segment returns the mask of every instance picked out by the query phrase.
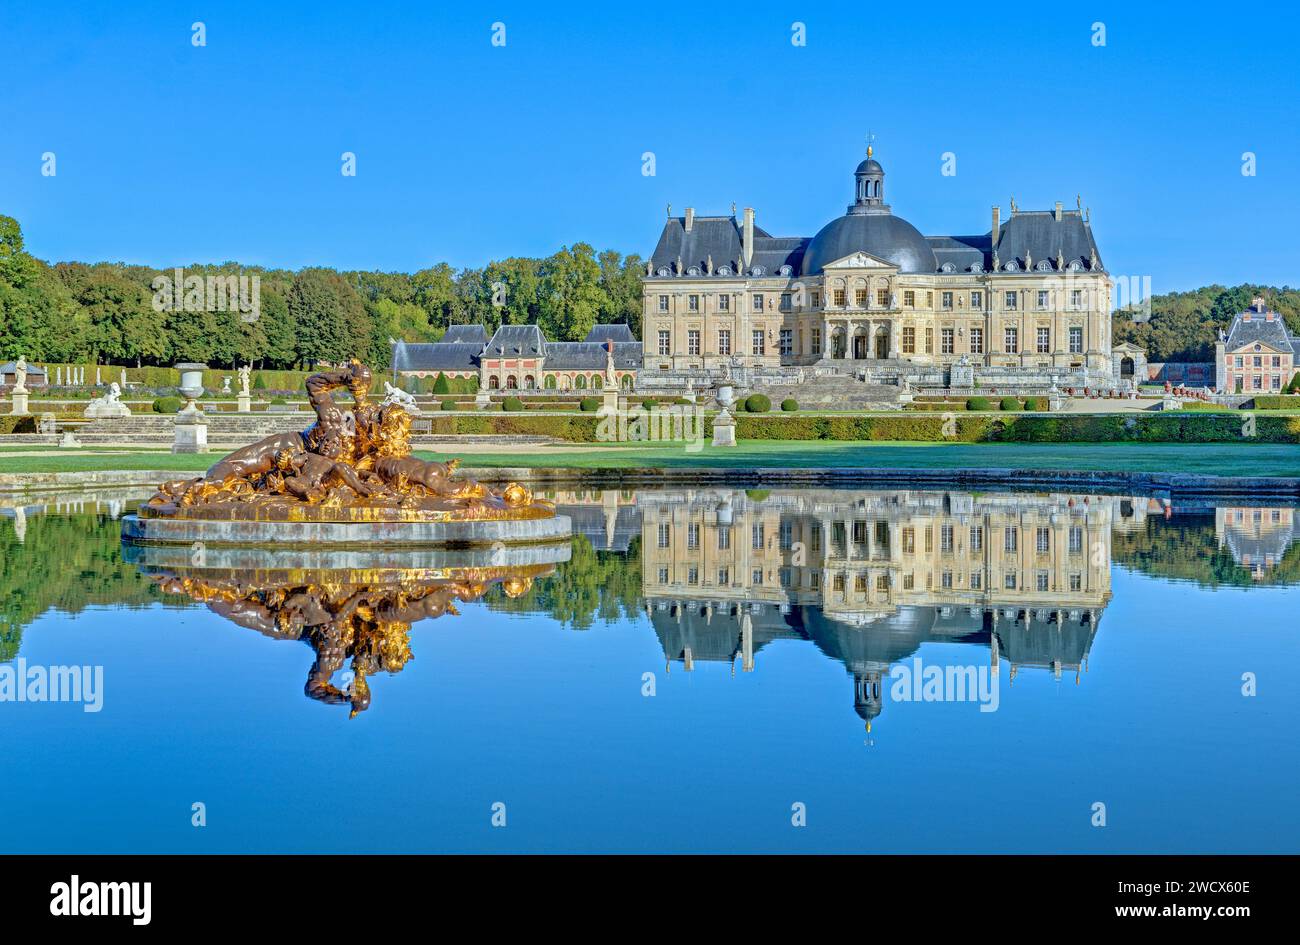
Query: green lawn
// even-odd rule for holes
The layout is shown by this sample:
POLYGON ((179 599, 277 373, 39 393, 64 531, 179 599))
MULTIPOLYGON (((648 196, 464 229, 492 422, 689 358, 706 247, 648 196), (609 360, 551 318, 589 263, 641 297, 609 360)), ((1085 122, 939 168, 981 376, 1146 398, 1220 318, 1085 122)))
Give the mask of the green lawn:
MULTIPOLYGON (((596 468, 677 467, 901 468, 992 467, 1022 469, 1063 469, 1153 472, 1182 472, 1232 476, 1300 476, 1300 446, 1269 444, 941 444, 812 441, 750 441, 731 449, 706 447, 690 453, 683 446, 650 448, 612 445, 577 451, 561 445, 527 453, 472 454, 463 458, 466 466, 512 466, 596 468)), ((219 458, 218 452, 199 456, 140 450, 120 455, 0 452, 0 473, 133 469, 150 469, 201 472, 219 458)), ((416 454, 427 459, 456 455, 453 449, 448 454, 423 451, 416 454)))

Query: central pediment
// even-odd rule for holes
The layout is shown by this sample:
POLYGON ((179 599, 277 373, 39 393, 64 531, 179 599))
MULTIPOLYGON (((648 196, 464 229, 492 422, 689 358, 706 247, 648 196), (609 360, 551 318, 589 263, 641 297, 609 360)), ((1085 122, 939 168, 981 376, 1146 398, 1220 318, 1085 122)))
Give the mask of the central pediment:
POLYGON ((884 259, 865 252, 859 251, 828 263, 823 266, 823 270, 840 269, 883 269, 896 270, 897 266, 884 259))

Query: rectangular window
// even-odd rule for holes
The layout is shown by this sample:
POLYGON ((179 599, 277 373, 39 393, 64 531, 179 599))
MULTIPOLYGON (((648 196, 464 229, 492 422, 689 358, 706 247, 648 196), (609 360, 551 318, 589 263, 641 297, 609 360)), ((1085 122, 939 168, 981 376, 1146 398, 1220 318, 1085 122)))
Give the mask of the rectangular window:
POLYGON ((934 332, 933 327, 925 327, 925 354, 933 354, 934 332))
POLYGON ((1009 553, 1016 553, 1018 548, 1018 528, 1014 526, 1009 526, 1004 528, 1004 552, 1009 553))
POLYGON ((717 547, 719 551, 726 551, 731 549, 731 528, 728 526, 719 526, 717 533, 717 547))
POLYGON ((1082 585, 1081 574, 1075 573, 1069 575, 1069 589, 1073 592, 1078 592, 1082 590, 1082 585))
POLYGON ((664 356, 671 354, 671 333, 667 330, 658 330, 658 351, 659 355, 664 356))
POLYGON ((724 293, 718 296, 718 312, 730 312, 730 296, 724 293))
POLYGON ((877 305, 883 308, 888 306, 889 302, 889 294, 887 289, 877 289, 877 305))
POLYGON ((1037 327, 1036 346, 1037 353, 1047 354, 1051 353, 1050 328, 1044 327, 1037 327))
POLYGON ((1252 379, 1252 389, 1258 390, 1262 389, 1262 379, 1260 375, 1255 375, 1252 379))
POLYGON ((718 585, 724 587, 730 584, 730 576, 728 568, 720 568, 718 571, 718 585))
POLYGON ((792 293, 786 292, 781 294, 780 301, 781 310, 789 311, 792 306, 792 293))
POLYGON ((1004 587, 1008 590, 1015 590, 1017 585, 1016 573, 1009 573, 1004 576, 1004 587))
POLYGON ((697 329, 691 329, 687 331, 688 345, 688 355, 697 357, 700 353, 700 331, 697 329))
POLYGON ((763 329, 754 329, 752 332, 752 354, 756 356, 761 356, 765 354, 765 334, 763 329))
POLYGON ((751 528, 751 545, 754 550, 763 550, 765 543, 765 530, 763 522, 754 522, 751 528))
POLYGON ((1273 375, 1271 378, 1271 387, 1274 391, 1280 389, 1281 383, 1281 379, 1279 375, 1273 375))
POLYGON ((720 329, 718 332, 718 354, 724 356, 730 356, 732 352, 731 349, 731 331, 728 329, 720 329))
POLYGON ((1068 532, 1068 552, 1072 555, 1077 555, 1082 553, 1083 543, 1083 531, 1081 527, 1075 526, 1071 526, 1068 532))
POLYGON ((791 329, 781 329, 779 337, 780 339, 780 354, 787 357, 793 355, 793 333, 791 329))
POLYGON ((755 293, 753 296, 753 311, 758 312, 764 312, 764 296, 760 293, 755 293))
POLYGON ((1039 592, 1045 592, 1049 591, 1049 574, 1046 572, 1038 572, 1036 575, 1036 590, 1039 592))
POLYGON ((1018 331, 1016 327, 1006 327, 1004 334, 1004 344, 1005 352, 1009 354, 1014 354, 1018 353, 1018 331))
POLYGON ((658 311, 661 313, 667 313, 669 310, 669 295, 658 295, 658 311))
POLYGON ((688 297, 688 310, 692 312, 699 312, 699 295, 695 294, 690 294, 688 297))
POLYGON ((811 331, 811 339, 812 353, 820 355, 822 351, 821 328, 813 328, 811 331))
POLYGON ((916 329, 912 326, 904 326, 902 330, 902 353, 907 354, 914 354, 916 349, 916 329))
POLYGON ((1272 368, 1281 368, 1281 356, 1272 356, 1272 368))
POLYGON ((688 574, 687 581, 688 585, 697 585, 699 582, 699 572, 697 567, 690 567, 688 570, 688 574))
POLYGON ((699 545, 700 531, 699 523, 689 523, 687 531, 687 545, 688 549, 693 550, 698 549, 699 545))
POLYGON ((970 306, 972 310, 982 310, 983 306, 983 295, 982 291, 972 291, 970 298, 970 306))
POLYGON ((1037 295, 1037 309, 1045 309, 1049 307, 1049 292, 1046 290, 1038 290, 1037 295))
POLYGON ((843 289, 833 289, 833 304, 838 307, 844 307, 846 304, 846 291, 843 289))
POLYGON ((1047 554, 1050 548, 1050 530, 1046 527, 1038 527, 1036 530, 1036 552, 1039 554, 1047 554))
POLYGON ((915 292, 912 290, 905 290, 903 293, 904 306, 910 308, 915 308, 915 292))
POLYGON ((982 571, 972 571, 970 575, 970 588, 973 590, 980 590, 982 587, 982 571))
POLYGON ((667 585, 669 582, 669 569, 665 567, 659 569, 658 573, 659 585, 667 585))
POLYGON ((1069 353, 1083 353, 1083 327, 1075 326, 1069 328, 1069 353))
POLYGON ((984 530, 982 526, 971 526, 969 533, 969 540, 970 550, 972 554, 982 553, 983 545, 984 530))
POLYGON ((970 329, 970 354, 983 354, 984 350, 983 329, 979 327, 974 327, 970 329))
POLYGON ((1244 358, 1238 355, 1235 359, 1235 367, 1240 368, 1244 367, 1244 358))
POLYGON ((752 574, 752 585, 757 586, 761 586, 763 583, 763 569, 753 569, 752 574))
POLYGON ((952 555, 954 544, 954 532, 952 524, 944 524, 940 526, 940 550, 941 554, 952 555))
POLYGON ((1083 290, 1079 289, 1072 289, 1070 295, 1070 308, 1077 310, 1083 307, 1083 290))
POLYGON ((860 288, 855 290, 855 305, 859 307, 866 307, 868 294, 866 289, 860 288))
POLYGON ((940 330, 941 354, 950 355, 954 353, 954 329, 946 327, 940 330))
POLYGON ((941 293, 941 308, 951 310, 954 306, 954 293, 950 291, 945 291, 941 293))
POLYGON ((662 549, 666 549, 670 547, 671 533, 671 523, 665 522, 658 523, 657 536, 658 547, 662 549))
POLYGON ((1004 294, 1004 308, 1007 310, 1017 310, 1018 306, 1018 296, 1016 291, 1006 291, 1004 294))
POLYGON ((821 304, 821 295, 820 291, 813 291, 811 294, 811 303, 813 307, 819 307, 821 304))

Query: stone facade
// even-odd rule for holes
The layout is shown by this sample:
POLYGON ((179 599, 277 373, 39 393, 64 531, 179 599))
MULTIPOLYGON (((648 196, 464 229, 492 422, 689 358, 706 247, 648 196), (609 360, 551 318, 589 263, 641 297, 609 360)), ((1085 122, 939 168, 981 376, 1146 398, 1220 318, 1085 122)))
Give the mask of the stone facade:
POLYGON ((952 366, 965 359, 979 382, 1003 380, 1008 386, 1119 386, 1111 344, 1112 281, 1101 262, 1084 210, 1023 211, 1013 206, 1005 223, 994 207, 990 232, 981 236, 924 237, 883 203, 883 168, 870 157, 857 168, 855 204, 811 239, 772 237, 756 226, 751 208, 741 217, 701 217, 689 208, 683 217, 670 217, 648 265, 644 286, 643 387, 686 374, 713 378, 739 370, 778 375, 797 367, 827 369, 885 382, 902 378, 921 385, 950 383, 952 366))

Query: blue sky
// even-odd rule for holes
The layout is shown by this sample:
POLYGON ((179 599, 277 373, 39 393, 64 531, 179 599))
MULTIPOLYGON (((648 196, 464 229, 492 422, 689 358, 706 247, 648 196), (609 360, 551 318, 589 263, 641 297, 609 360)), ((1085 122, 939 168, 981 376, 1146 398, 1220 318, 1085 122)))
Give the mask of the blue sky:
POLYGON ((248 264, 414 270, 441 260, 464 267, 511 255, 544 255, 577 240, 645 255, 653 248, 668 204, 713 214, 753 205, 760 225, 775 235, 812 235, 851 201, 851 172, 873 130, 892 208, 928 234, 987 232, 993 203, 1043 209, 1081 193, 1111 272, 1151 276, 1156 293, 1217 282, 1300 283, 1291 237, 1300 203, 1300 72, 1292 62, 1300 19, 1280 5, 1204 6, 1016 6, 794 3, 709 6, 500 5, 203 3, 9 3, 0 14, 0 52, 7 88, 0 100, 0 212, 20 219, 31 251, 44 259, 117 260, 162 265, 233 259, 248 264), (344 150, 357 155, 356 177, 339 173, 344 150), (41 155, 56 153, 57 177, 41 176, 41 155), (206 23, 207 46, 190 45, 194 21, 206 23), (943 153, 957 154, 957 176, 940 175, 943 153), (807 46, 790 43, 794 21, 806 23, 807 46), (495 21, 506 23, 506 47, 490 44, 495 21), (1240 173, 1246 150, 1256 154, 1257 176, 1240 173), (1106 47, 1091 45, 1095 21, 1106 24, 1106 47), (656 155, 656 176, 640 173, 646 150, 656 155))

